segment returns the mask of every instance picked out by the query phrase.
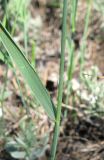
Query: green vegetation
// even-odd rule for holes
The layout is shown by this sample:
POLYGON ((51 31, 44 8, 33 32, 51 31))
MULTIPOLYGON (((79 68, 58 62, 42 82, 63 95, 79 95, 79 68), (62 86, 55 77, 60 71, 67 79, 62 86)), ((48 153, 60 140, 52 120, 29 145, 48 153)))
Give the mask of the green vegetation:
MULTIPOLYGON (((56 154, 61 122, 61 117, 67 118, 68 115, 66 106, 70 105, 69 100, 70 98, 72 103, 71 104, 73 108, 77 103, 80 107, 81 103, 83 103, 85 107, 85 113, 88 115, 104 116, 104 111, 103 106, 104 100, 104 85, 102 81, 97 81, 97 76, 99 69, 93 66, 91 69, 86 71, 85 65, 86 61, 85 57, 86 53, 89 27, 91 20, 91 16, 93 8, 104 16, 104 11, 103 0, 101 3, 98 1, 87 0, 86 5, 86 12, 85 16, 83 32, 79 44, 78 52, 76 56, 76 44, 75 40, 77 32, 77 22, 79 18, 77 14, 79 5, 78 0, 74 0, 53 1, 45 6, 56 9, 59 8, 62 13, 61 52, 60 64, 59 69, 59 78, 58 91, 57 100, 57 104, 54 103, 52 99, 47 90, 43 84, 37 72, 36 63, 36 57, 37 55, 36 50, 37 44, 32 40, 31 50, 27 49, 30 42, 28 38, 29 26, 28 22, 31 16, 28 8, 31 2, 30 0, 12 0, 8 1, 6 0, 4 1, 0 1, 0 5, 4 12, 2 19, 0 22, 0 39, 2 43, 0 45, 0 60, 6 65, 5 69, 3 86, 0 95, 0 127, 1 125, 0 134, 0 138, 4 140, 4 147, 6 150, 13 158, 29 160, 35 160, 40 157, 43 156, 47 148, 47 145, 49 141, 49 136, 52 136, 48 132, 40 138, 38 135, 38 130, 35 126, 30 108, 32 108, 38 115, 40 114, 37 109, 42 106, 49 117, 51 122, 54 126, 52 144, 51 142, 50 160, 56 160, 56 154), (19 132, 14 136, 12 138, 6 130, 5 126, 6 122, 5 117, 5 109, 4 102, 10 93, 6 91, 8 81, 8 74, 9 70, 12 70, 15 77, 19 92, 24 108, 21 109, 21 114, 23 117, 18 121, 19 132), (24 47, 23 52, 13 38, 16 33, 17 35, 18 27, 23 34, 22 45, 24 47), (76 68, 79 68, 79 73, 77 77, 78 81, 76 86, 75 82, 73 85, 74 75, 76 68), (17 74, 18 71, 24 79, 24 85, 22 86, 17 74), (30 99, 28 98, 28 86, 32 92, 32 98, 30 99), (62 104, 64 101, 66 110, 62 114, 62 104), (67 64, 65 64, 65 58, 67 55, 67 64), (63 96, 63 95, 65 92, 65 97, 63 101, 63 96), (66 73, 66 80, 63 78, 66 73), (64 54, 66 50, 68 54, 64 54), (27 93, 27 96, 23 93, 27 93), (24 110, 26 111, 24 116, 24 110)), ((75 118, 77 115, 75 113, 75 118)))

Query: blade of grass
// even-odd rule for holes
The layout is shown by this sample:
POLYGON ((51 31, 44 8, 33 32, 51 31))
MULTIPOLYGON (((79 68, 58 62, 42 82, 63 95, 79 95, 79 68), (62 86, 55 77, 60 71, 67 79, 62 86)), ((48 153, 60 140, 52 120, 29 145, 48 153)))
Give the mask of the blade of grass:
POLYGON ((69 59, 68 58, 69 63, 67 71, 67 76, 68 78, 66 86, 67 90, 67 92, 65 104, 68 105, 68 101, 71 90, 71 81, 72 79, 75 66, 74 62, 75 63, 74 61, 75 57, 74 58, 75 54, 74 56, 75 50, 74 43, 72 39, 70 42, 68 40, 68 43, 72 44, 71 45, 69 52, 70 52, 69 59))
POLYGON ((89 25, 91 12, 93 1, 92 0, 88 0, 87 3, 88 3, 88 7, 86 13, 85 24, 84 31, 82 39, 81 47, 80 52, 80 78, 82 75, 82 73, 84 65, 84 59, 86 46, 87 40, 88 27, 89 25))
MULTIPOLYGON (((72 8, 71 6, 70 21, 71 27, 69 32, 71 33, 68 33, 69 37, 67 39, 68 52, 69 52, 68 56, 68 60, 67 75, 67 81, 66 85, 67 93, 65 103, 67 106, 68 104, 69 97, 72 91, 71 88, 71 81, 73 77, 74 70, 76 65, 75 58, 75 44, 74 39, 76 32, 76 20, 77 12, 78 4, 78 0, 71 0, 71 4, 72 8)), ((64 117, 67 117, 67 110, 65 110, 64 115, 64 117)))
POLYGON ((73 0, 71 1, 72 5, 71 16, 71 21, 72 29, 72 33, 75 33, 76 29, 76 16, 78 3, 78 0, 73 0))
POLYGON ((61 56, 60 65, 60 69, 59 76, 60 74, 59 81, 58 94, 58 98, 57 109, 56 118, 54 132, 53 139, 52 143, 51 150, 50 160, 55 160, 56 151, 58 140, 58 138, 60 127, 61 112, 62 100, 63 89, 63 85, 64 77, 63 79, 64 71, 64 64, 65 54, 64 56, 65 50, 66 34, 66 27, 67 11, 67 0, 64 0, 63 3, 64 4, 63 9, 63 17, 62 24, 63 22, 62 27, 62 31, 61 46, 61 56))
POLYGON ((43 85, 40 79, 35 71, 32 67, 29 62, 19 48, 13 40, 8 32, 3 26, 0 21, 0 36, 1 40, 4 45, 10 56, 12 61, 15 62, 15 63, 22 74, 23 76, 30 88, 33 92, 33 93, 36 98, 44 108, 48 115, 51 119, 55 120, 56 110, 54 105, 46 89, 43 85))

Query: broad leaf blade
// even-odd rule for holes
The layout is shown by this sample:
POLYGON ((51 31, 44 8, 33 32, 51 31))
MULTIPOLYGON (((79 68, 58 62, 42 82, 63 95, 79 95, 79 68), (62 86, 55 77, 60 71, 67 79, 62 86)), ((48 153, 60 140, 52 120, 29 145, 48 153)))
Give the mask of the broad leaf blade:
POLYGON ((22 74, 27 83, 33 92, 33 93, 36 98, 44 108, 47 113, 51 119, 55 120, 55 115, 56 111, 52 101, 46 89, 43 85, 40 79, 35 71, 32 67, 29 62, 19 48, 15 43, 8 32, 3 26, 0 21, 0 37, 2 41, 12 60, 12 62, 13 60, 22 74))

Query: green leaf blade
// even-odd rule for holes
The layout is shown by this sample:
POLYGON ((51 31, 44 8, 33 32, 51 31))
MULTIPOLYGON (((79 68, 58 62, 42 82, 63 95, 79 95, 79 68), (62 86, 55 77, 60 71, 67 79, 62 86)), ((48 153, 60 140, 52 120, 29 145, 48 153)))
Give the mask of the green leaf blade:
POLYGON ((54 105, 46 89, 43 85, 40 79, 35 71, 32 67, 29 62, 19 48, 15 43, 8 32, 3 26, 0 21, 0 36, 1 40, 9 54, 9 55, 14 63, 15 62, 16 65, 20 71, 33 93, 36 98, 44 108, 48 115, 51 119, 55 120, 56 110, 54 105))

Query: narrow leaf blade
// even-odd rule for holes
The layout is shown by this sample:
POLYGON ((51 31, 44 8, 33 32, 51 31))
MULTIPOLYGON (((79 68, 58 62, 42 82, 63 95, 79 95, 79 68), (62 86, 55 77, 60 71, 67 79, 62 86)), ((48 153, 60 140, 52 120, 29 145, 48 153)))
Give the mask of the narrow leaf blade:
POLYGON ((15 62, 16 65, 20 71, 33 93, 36 98, 44 108, 48 115, 51 119, 55 120, 55 118, 56 110, 54 105, 46 89, 43 85, 40 79, 35 71, 32 67, 29 62, 26 58, 22 52, 13 40, 8 32, 3 26, 0 21, 0 36, 1 40, 9 54, 9 57, 10 55, 12 61, 15 62))

